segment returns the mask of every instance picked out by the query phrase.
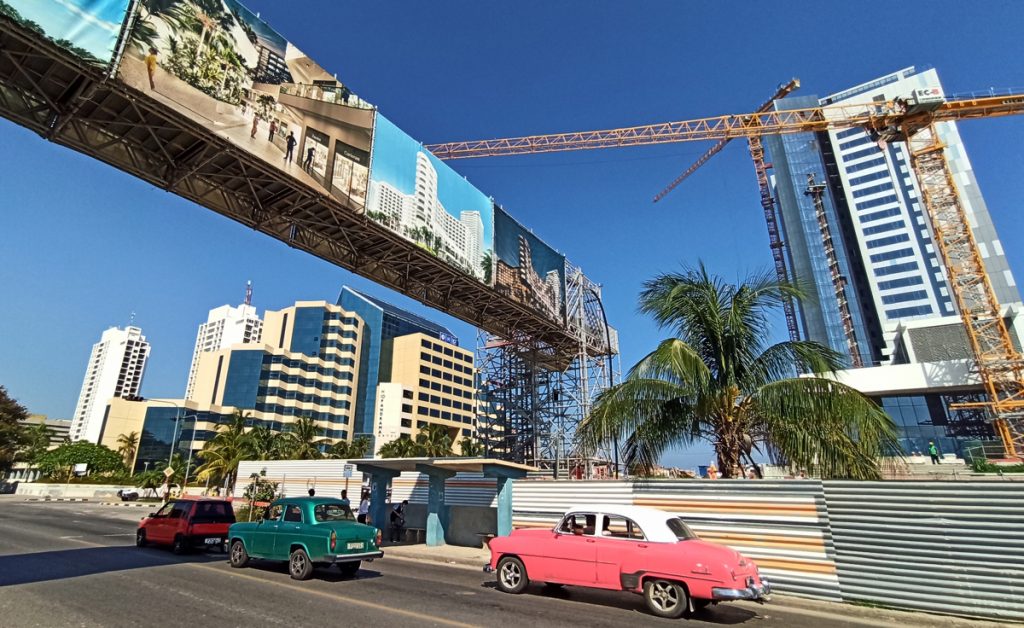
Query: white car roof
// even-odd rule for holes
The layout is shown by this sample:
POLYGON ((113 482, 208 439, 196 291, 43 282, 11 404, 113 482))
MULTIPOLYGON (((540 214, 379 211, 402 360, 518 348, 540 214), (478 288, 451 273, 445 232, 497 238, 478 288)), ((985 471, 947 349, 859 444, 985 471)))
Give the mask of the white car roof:
POLYGON ((666 523, 669 519, 676 518, 672 513, 654 508, 630 505, 606 504, 578 504, 566 510, 564 514, 575 513, 596 513, 606 515, 618 515, 631 520, 638 525, 644 533, 648 541, 655 542, 677 542, 678 538, 668 527, 666 523))

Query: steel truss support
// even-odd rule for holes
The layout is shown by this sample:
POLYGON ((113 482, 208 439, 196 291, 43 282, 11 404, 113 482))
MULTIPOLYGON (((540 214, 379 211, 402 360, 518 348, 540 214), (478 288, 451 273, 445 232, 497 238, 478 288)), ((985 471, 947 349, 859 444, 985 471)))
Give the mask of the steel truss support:
POLYGON ((532 464, 562 477, 584 478, 609 477, 614 474, 612 452, 591 450, 577 438, 577 428, 588 414, 596 396, 618 377, 614 371, 617 342, 614 330, 606 326, 600 302, 600 287, 589 281, 578 268, 568 267, 567 272, 567 316, 569 328, 580 336, 578 351, 571 360, 561 360, 548 348, 527 337, 506 340, 484 333, 480 333, 477 362, 479 382, 478 414, 481 422, 479 432, 488 454, 505 459, 532 464))
MULTIPOLYGON (((916 175, 942 260, 949 273, 949 279, 957 305, 976 359, 980 377, 991 401, 985 404, 993 413, 995 430, 1002 440, 1007 457, 1017 457, 1024 454, 1024 359, 1014 347, 981 257, 955 182, 944 154, 944 147, 934 122, 905 138, 910 149, 912 166, 916 175)), ((971 407, 979 404, 957 404, 953 407, 971 407)))

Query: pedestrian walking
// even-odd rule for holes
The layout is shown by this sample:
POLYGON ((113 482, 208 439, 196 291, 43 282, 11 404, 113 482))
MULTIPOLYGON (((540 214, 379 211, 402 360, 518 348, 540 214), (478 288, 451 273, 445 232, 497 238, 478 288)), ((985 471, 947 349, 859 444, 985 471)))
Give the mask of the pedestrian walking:
POLYGON ((290 163, 292 162, 294 149, 298 141, 295 139, 294 132, 290 132, 286 139, 286 153, 285 158, 286 162, 290 163))
POLYGON ((158 52, 155 47, 149 47, 149 53, 145 58, 145 63, 147 70, 151 90, 155 90, 155 74, 157 66, 157 58, 158 52))
POLYGON ((395 506, 390 514, 390 522, 391 526, 390 539, 393 543, 401 540, 405 525, 405 512, 408 504, 408 500, 403 500, 399 505, 395 506))
POLYGON ((362 494, 360 503, 358 508, 357 521, 365 524, 367 521, 367 517, 369 513, 370 505, 369 493, 364 491, 362 494))
POLYGON ((343 489, 341 492, 341 501, 344 506, 350 508, 350 501, 347 495, 347 490, 343 489))
POLYGON ((303 167, 307 172, 311 170, 312 163, 315 150, 314 146, 310 146, 307 150, 306 158, 303 164, 303 167))
POLYGON ((933 441, 929 441, 928 452, 931 459, 931 463, 935 465, 940 464, 940 457, 939 452, 936 446, 933 441))
POLYGON ((277 126, 276 121, 272 120, 269 127, 269 132, 268 141, 273 142, 278 127, 277 126))
POLYGON ((251 131, 251 138, 254 139, 258 131, 259 115, 258 113, 254 113, 251 131))

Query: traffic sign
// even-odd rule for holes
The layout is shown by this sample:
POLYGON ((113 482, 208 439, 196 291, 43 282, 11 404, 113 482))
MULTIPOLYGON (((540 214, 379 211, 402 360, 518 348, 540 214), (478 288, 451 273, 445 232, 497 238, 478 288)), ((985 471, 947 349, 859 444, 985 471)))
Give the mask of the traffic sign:
POLYGON ((343 478, 352 478, 355 466, 355 465, 351 464, 345 464, 343 467, 343 478))

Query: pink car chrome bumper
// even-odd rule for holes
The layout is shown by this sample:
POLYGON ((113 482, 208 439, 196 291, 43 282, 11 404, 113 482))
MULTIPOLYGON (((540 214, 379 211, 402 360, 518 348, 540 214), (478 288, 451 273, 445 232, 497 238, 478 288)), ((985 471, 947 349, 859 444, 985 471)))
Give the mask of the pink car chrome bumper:
POLYGON ((771 590, 770 584, 762 578, 760 586, 756 585, 752 578, 748 578, 747 587, 740 589, 734 588, 712 587, 712 599, 724 601, 739 600, 752 600, 760 602, 769 601, 771 590))

